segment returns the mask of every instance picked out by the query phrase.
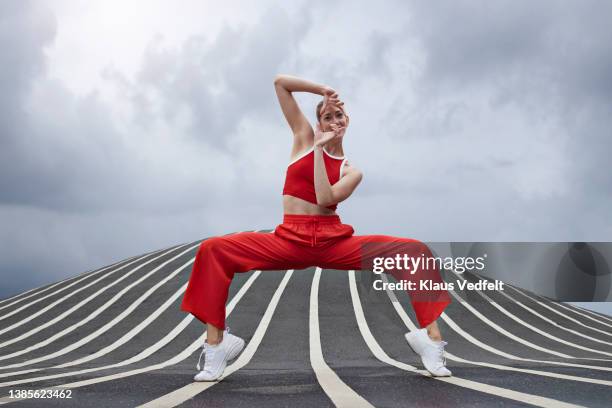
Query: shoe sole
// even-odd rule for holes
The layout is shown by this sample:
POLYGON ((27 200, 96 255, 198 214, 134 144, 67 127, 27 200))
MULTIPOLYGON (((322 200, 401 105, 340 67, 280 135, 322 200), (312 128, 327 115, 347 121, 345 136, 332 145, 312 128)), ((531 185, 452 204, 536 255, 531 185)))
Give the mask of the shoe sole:
POLYGON ((195 376, 194 377, 194 381, 199 382, 214 382, 218 380, 223 374, 224 370, 225 372, 225 367, 224 367, 220 374, 217 377, 209 379, 196 379, 197 375, 195 376))

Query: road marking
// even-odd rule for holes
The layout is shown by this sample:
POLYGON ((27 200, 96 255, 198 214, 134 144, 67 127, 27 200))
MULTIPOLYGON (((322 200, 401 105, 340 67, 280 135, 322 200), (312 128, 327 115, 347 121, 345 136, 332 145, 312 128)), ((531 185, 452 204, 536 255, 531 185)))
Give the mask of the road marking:
MULTIPOLYGON (((572 347, 598 354, 604 354, 602 355, 612 356, 612 353, 593 349, 559 338, 536 327, 524 321, 503 307, 480 290, 473 290, 477 293, 490 304, 509 318, 522 326, 526 327, 532 331, 550 339, 566 345, 572 347)), ((530 344, 532 348, 537 348, 541 350, 550 350, 525 340, 526 342, 530 344)), ((602 361, 612 361, 609 359, 600 359, 584 357, 586 359, 590 359, 602 361)), ((459 274, 455 274, 462 280, 467 281, 464 277, 459 274)), ((581 357, 567 356, 570 358, 583 358, 581 357)))
POLYGON ((463 299, 452 290, 447 291, 460 303, 476 316, 482 321, 500 333, 511 339, 524 345, 542 352, 560 357, 567 358, 573 358, 575 357, 559 352, 558 352, 539 346, 528 341, 511 333, 489 319, 477 310, 471 305, 463 299))
POLYGON ((338 376, 326 363, 323 356, 320 339, 318 308, 318 291, 321 272, 321 268, 317 267, 313 279, 310 296, 309 331, 310 357, 312 367, 319 383, 324 391, 336 406, 341 407, 374 407, 370 403, 358 394, 338 377, 338 376))
MULTIPOLYGON (((446 323, 450 327, 458 334, 477 347, 506 358, 519 361, 534 362, 544 364, 549 364, 562 366, 566 367, 583 368, 604 371, 612 371, 612 368, 599 366, 595 366, 571 363, 532 359, 515 356, 495 348, 480 341, 465 331, 444 312, 440 316, 446 323)), ((403 309, 394 292, 387 289, 386 292, 393 306, 401 319, 410 330, 416 330, 417 328, 403 309)), ((588 381, 590 378, 576 377, 575 381, 588 381)), ((383 275, 382 279, 386 281, 387 277, 383 275)), ((449 358, 453 355, 447 354, 449 358)), ((460 357, 453 356, 459 359, 460 357)))
POLYGON ((530 404, 542 407, 560 408, 579 407, 578 405, 571 404, 561 401, 536 395, 521 392, 481 383, 461 378, 455 376, 449 377, 434 377, 424 370, 419 370, 412 366, 393 359, 384 352, 372 334, 365 318, 355 280, 355 270, 349 270, 349 283, 352 300, 356 318, 361 334, 371 351, 380 361, 406 371, 415 372, 433 379, 466 388, 500 397, 530 404))
POLYGON ((594 311, 587 309, 583 308, 583 307, 571 304, 563 304, 569 307, 575 312, 584 312, 593 317, 596 317, 602 320, 612 322, 612 317, 606 316, 599 314, 594 311))
POLYGON ((235 362, 226 367, 223 375, 218 381, 210 382, 193 382, 185 386, 139 406, 137 408, 151 408, 155 407, 164 408, 168 408, 176 406, 194 397, 204 391, 210 388, 244 366, 249 363, 259 346, 266 332, 282 294, 287 284, 293 273, 293 270, 288 270, 271 299, 263 316, 253 336, 243 351, 235 362))
POLYGON ((612 336, 612 332, 609 332, 595 328, 569 316, 567 313, 563 313, 554 308, 547 304, 547 302, 538 300, 515 287, 509 286, 510 288, 528 298, 535 302, 539 305, 566 319, 571 321, 581 326, 594 331, 610 336, 612 336))
POLYGON ((604 322, 589 315, 580 311, 570 308, 570 307, 559 302, 557 305, 562 308, 584 317, 588 319, 598 323, 609 327, 612 328, 612 324, 604 322))
MULTIPOLYGON (((601 343, 606 344, 612 346, 612 342, 604 341, 582 333, 578 331, 565 327, 554 321, 542 315, 531 308, 522 303, 513 297, 504 292, 507 291, 499 291, 499 295, 500 294, 509 299, 522 308, 557 328, 564 330, 580 337, 588 339, 592 341, 601 343)), ((510 287, 508 284, 506 287, 510 287)))
POLYGON ((502 351, 480 341, 465 331, 452 320, 446 313, 442 313, 441 318, 457 333, 476 346, 490 352, 512 360, 534 362, 544 364, 549 364, 569 367, 582 368, 603 371, 612 371, 612 368, 608 367, 587 365, 581 364, 534 359, 519 357, 502 351))
MULTIPOLYGON (((54 292, 32 302, 31 302, 18 310, 22 310, 25 308, 37 303, 49 297, 57 294, 82 281, 83 280, 96 275, 120 264, 126 262, 133 260, 135 262, 149 255, 166 250, 162 249, 154 252, 137 257, 133 257, 125 259, 104 267, 98 270, 90 271, 59 281, 43 289, 39 288, 34 288, 0 301, 1 304, 14 300, 12 302, 0 307, 1 310, 21 302, 34 296, 39 295, 48 291, 63 283, 65 283, 73 280, 76 281, 54 292), (82 279, 76 279, 80 277, 82 279)), ((0 316, 1 321, 10 315, 0 316)))
POLYGON ((501 370, 518 372, 565 380, 589 383, 608 386, 612 386, 612 381, 588 378, 589 377, 581 377, 538 370, 528 369, 483 362, 478 362, 464 359, 447 352, 446 353, 448 358, 456 361, 474 365, 483 366, 495 369, 501 370))
MULTIPOLYGON (((31 336, 44 329, 53 325, 77 309, 109 288, 117 284, 138 270, 157 259, 162 257, 168 253, 166 252, 136 267, 129 272, 122 275, 116 280, 85 299, 53 319, 50 319, 43 324, 13 339, 0 343, 0 348, 17 342, 18 341, 31 336)), ((0 334, 4 333, 20 326, 37 317, 58 304, 71 297, 115 272, 123 268, 119 269, 103 276, 92 282, 80 288, 73 291, 69 294, 45 307, 37 312, 18 322, 1 330, 0 334)), ((13 353, 5 356, 0 356, 0 360, 13 357, 20 354, 13 353)), ((167 251, 170 252, 180 248, 181 247, 167 251)), ((26 349, 29 351, 39 347, 26 349)), ((96 310, 95 315, 99 311, 96 310)))
MULTIPOLYGON (((180 296, 184 294, 188 284, 186 282, 182 287, 177 290, 164 304, 151 314, 147 315, 146 319, 133 328, 127 333, 110 345, 92 354, 70 362, 50 367, 38 368, 14 372, 0 373, 0 377, 8 377, 27 373, 66 367, 77 365, 100 357, 109 353, 129 341, 156 319, 172 305, 180 296)), ((76 371, 23 379, 0 383, 0 387, 34 382, 44 380, 64 377, 82 373, 82 371, 76 371)), ((121 366, 137 362, 150 355, 165 345, 158 342, 151 348, 146 349, 146 353, 142 352, 137 356, 118 363, 121 366)), ((176 337, 192 319, 183 319, 172 331, 174 334, 172 338, 176 337), (179 330, 175 333, 178 328, 179 330)), ((88 372, 101 370, 108 367, 88 369, 88 372)), ((118 366, 114 363, 113 367, 118 366)))
MULTIPOLYGON (((96 317, 112 305, 130 290, 144 281, 171 262, 179 258, 199 245, 200 244, 196 244, 171 258, 137 280, 122 289, 103 305, 97 308, 83 319, 72 325, 56 333, 50 337, 33 345, 12 353, 0 356, 0 360, 4 360, 27 353, 45 346, 82 326, 96 317)), ((138 269, 146 264, 146 263, 119 278, 69 309, 56 318, 49 321, 35 329, 23 335, 2 344, 4 345, 13 343, 20 339, 28 337, 68 315, 107 289, 115 285, 138 269)), ((67 347, 59 351, 47 355, 33 361, 41 361, 61 355, 73 350, 85 343, 85 339, 95 338, 94 333, 67 347)), ((99 334, 116 324, 126 316, 126 311, 131 311, 129 307, 127 310, 98 330, 95 333, 99 334)), ((21 362, 7 366, 0 367, 0 369, 22 366, 21 362)))
MULTIPOLYGON (((2 367, 2 369, 17 367, 21 367, 33 364, 60 356, 78 348, 95 339, 110 329, 131 314, 137 307, 148 299, 158 289, 174 277, 184 269, 193 263, 193 258, 166 276, 160 281, 149 289, 120 313, 115 318, 93 332, 66 347, 41 357, 2 367)), ((119 339, 112 344, 101 349, 94 353, 73 361, 51 367, 52 368, 60 368, 72 366, 93 360, 110 352, 128 341, 141 331, 174 302, 180 296, 184 293, 188 283, 178 290, 162 305, 152 313, 147 315, 146 318, 119 339)), ((18 374, 19 373, 0 373, 0 378, 18 374)), ((160 269, 165 266, 172 259, 159 266, 160 269)), ((34 371, 39 371, 47 368, 34 369, 34 371)), ((191 251, 192 247, 185 252, 191 251)))
MULTIPOLYGON (((47 387, 47 389, 63 389, 76 388, 100 383, 119 379, 160 369, 177 364, 189 357, 198 349, 202 347, 202 338, 199 336, 194 342, 179 354, 164 362, 146 367, 115 374, 83 380, 51 387, 47 387)), ((190 314, 178 325, 169 333, 155 344, 128 360, 118 363, 102 367, 82 370, 71 373, 71 375, 87 373, 121 366, 142 360, 163 347, 171 341, 195 318, 190 314)), ((255 280, 260 275, 261 271, 256 271, 243 285, 226 307, 226 315, 229 316, 255 280)), ((18 401, 21 399, 6 397, 0 399, 0 405, 18 401)))

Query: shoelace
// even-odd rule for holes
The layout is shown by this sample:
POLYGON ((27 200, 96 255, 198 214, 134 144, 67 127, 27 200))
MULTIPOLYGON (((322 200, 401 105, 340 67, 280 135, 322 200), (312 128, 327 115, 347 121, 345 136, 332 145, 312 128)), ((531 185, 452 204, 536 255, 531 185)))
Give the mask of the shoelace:
MULTIPOLYGON (((201 369, 200 363, 202 356, 202 355, 209 354, 209 352, 211 349, 209 348, 207 343, 206 343, 202 346, 202 350, 198 360, 196 367, 199 372, 201 369)), ((205 355, 205 362, 208 360, 205 355)), ((209 357, 210 359, 210 356, 209 357)))
POLYGON ((439 345, 437 350, 439 354, 439 359, 443 361, 442 365, 445 366, 446 366, 446 358, 444 352, 444 346, 449 343, 442 341, 439 345))
MULTIPOLYGON (((209 361, 212 356, 215 350, 209 346, 207 342, 204 342, 196 367, 199 372, 201 370, 201 366, 200 364, 202 356, 203 354, 205 357, 205 363, 207 359, 207 354, 209 354, 208 359, 209 361)), ((226 327, 224 335, 225 333, 226 335, 230 331, 229 327, 226 327)))

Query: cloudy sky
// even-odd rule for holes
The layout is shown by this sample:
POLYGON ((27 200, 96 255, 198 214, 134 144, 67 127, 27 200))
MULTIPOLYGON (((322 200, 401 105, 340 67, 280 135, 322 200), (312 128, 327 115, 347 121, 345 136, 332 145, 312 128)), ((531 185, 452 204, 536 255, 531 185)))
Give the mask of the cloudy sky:
MULTIPOLYGON (((292 137, 277 104, 272 83, 275 73, 291 73, 333 86, 344 100, 352 122, 345 139, 345 153, 364 173, 364 180, 351 199, 339 206, 340 217, 360 234, 379 233, 412 237, 427 241, 612 241, 612 174, 609 156, 612 149, 612 2, 505 1, 373 2, 349 1, 235 2, 191 1, 8 1, 0 2, 0 270, 0 298, 152 250, 233 231, 272 228, 282 220, 281 193, 292 137)), ((304 111, 313 120, 317 95, 298 95, 304 111)))

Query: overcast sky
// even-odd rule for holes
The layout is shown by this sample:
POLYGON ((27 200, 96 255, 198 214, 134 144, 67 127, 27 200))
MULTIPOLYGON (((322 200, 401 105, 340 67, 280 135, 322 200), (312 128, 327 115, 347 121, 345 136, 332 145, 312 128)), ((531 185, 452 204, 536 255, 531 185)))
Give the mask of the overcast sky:
MULTIPOLYGON (((275 73, 292 73, 333 86, 344 100, 352 122, 345 136, 345 153, 364 173, 363 182, 351 198, 338 206, 340 216, 360 234, 377 233, 399 235, 429 241, 612 241, 612 173, 609 158, 612 147, 612 3, 595 1, 450 1, 426 2, 294 1, 290 2, 144 1, 8 1, 0 3, 0 274, 3 279, 0 298, 155 249, 233 231, 272 228, 282 220, 281 193, 292 137, 277 104, 272 83, 275 73)), ((299 94, 298 99, 311 121, 319 97, 299 94)))

